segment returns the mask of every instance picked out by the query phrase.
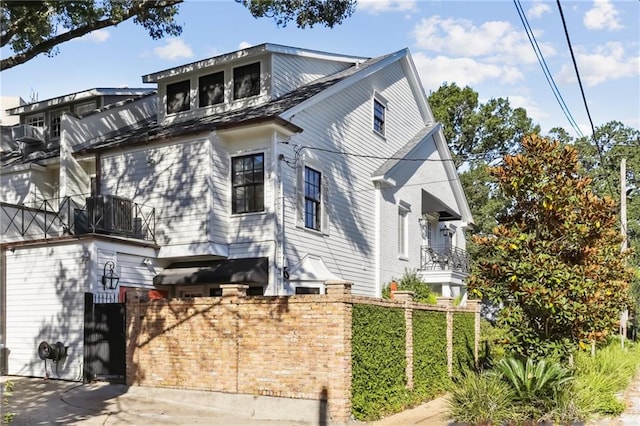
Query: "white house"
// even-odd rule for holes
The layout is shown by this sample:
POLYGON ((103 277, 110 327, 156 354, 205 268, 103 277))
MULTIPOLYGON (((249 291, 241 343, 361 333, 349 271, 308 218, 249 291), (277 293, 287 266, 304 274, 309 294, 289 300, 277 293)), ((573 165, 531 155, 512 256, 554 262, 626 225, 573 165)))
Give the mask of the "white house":
MULTIPOLYGON (((324 292, 325 280, 342 279, 353 282, 353 293, 377 297, 388 282, 400 278, 407 269, 414 269, 443 296, 463 294, 468 267, 464 231, 473 221, 440 125, 435 122, 410 55, 406 49, 376 58, 355 57, 271 44, 264 44, 143 76, 143 83, 156 84, 157 96, 139 94, 86 116, 62 114, 58 150, 29 160, 27 151, 3 155, 2 198, 3 217, 34 210, 42 235, 3 227, 2 257, 3 323, 2 343, 8 352, 8 374, 40 375, 43 367, 34 350, 41 340, 58 339, 69 347, 63 378, 86 377, 86 295, 121 292, 123 288, 151 289, 168 297, 218 296, 221 283, 248 283, 250 295, 286 295, 324 292), (29 308, 42 305, 35 316, 29 308), (28 207, 23 199, 35 201, 28 207)), ((24 116, 39 107, 28 105, 12 112, 24 116)))

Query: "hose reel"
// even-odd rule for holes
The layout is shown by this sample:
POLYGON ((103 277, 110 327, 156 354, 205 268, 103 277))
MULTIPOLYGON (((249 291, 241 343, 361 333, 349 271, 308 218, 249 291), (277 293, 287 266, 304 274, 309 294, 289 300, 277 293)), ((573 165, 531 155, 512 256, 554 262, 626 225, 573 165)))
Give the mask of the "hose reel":
POLYGON ((50 344, 46 341, 42 341, 38 347, 38 356, 43 360, 50 359, 56 362, 64 358, 67 354, 67 349, 62 342, 57 342, 54 344, 50 344))

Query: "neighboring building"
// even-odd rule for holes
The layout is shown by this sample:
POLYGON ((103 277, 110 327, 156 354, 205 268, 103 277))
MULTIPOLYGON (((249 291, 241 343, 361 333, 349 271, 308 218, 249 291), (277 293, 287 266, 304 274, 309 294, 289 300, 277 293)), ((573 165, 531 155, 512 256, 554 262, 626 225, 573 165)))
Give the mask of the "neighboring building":
POLYGON ((84 295, 104 292, 102 282, 112 272, 120 277, 118 288, 139 287, 172 297, 218 296, 223 283, 247 283, 250 295, 286 295, 324 292, 325 280, 341 279, 353 282, 354 294, 380 296, 383 286, 413 268, 443 296, 463 295, 468 266, 463 232, 473 221, 442 131, 431 112, 410 55, 406 49, 373 59, 320 52, 271 44, 264 44, 144 76, 143 83, 156 83, 158 96, 135 97, 86 115, 62 114, 57 128, 55 108, 63 104, 52 100, 41 107, 28 105, 13 110, 23 124, 36 125, 34 114, 41 114, 60 141, 38 151, 3 154, 1 205, 15 219, 28 210, 46 236, 3 227, 3 276, 5 324, 10 374, 38 375, 40 361, 28 352, 55 329, 65 330, 76 364, 64 378, 82 377, 84 295), (27 307, 48 304, 44 314, 29 316, 27 307), (18 336, 33 336, 25 347, 18 336), (17 318, 24 318, 24 329, 19 329, 17 318))

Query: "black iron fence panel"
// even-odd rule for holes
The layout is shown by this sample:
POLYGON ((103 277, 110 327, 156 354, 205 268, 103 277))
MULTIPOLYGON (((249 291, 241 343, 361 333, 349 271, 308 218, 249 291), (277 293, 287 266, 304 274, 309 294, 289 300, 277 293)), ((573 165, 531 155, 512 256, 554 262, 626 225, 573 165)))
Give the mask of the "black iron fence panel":
POLYGON ((99 195, 87 197, 82 196, 66 197, 54 200, 43 200, 31 206, 12 204, 0 202, 0 234, 5 242, 18 241, 28 239, 45 239, 67 235, 81 235, 89 233, 97 233, 121 236, 155 242, 155 209, 122 197, 107 195, 99 195))
POLYGON ((457 247, 443 246, 421 246, 421 269, 426 270, 447 270, 466 273, 470 273, 470 257, 466 251, 457 247))

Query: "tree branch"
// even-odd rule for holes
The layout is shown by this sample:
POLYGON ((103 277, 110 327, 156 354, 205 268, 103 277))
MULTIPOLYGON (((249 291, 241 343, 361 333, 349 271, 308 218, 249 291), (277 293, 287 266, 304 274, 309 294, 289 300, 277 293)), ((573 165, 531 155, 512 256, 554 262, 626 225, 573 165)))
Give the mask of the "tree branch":
MULTIPOLYGON (((25 15, 13 22, 11 24, 0 36, 0 47, 4 47, 8 43, 10 42, 13 37, 22 27, 25 21, 29 21, 33 19, 33 16, 30 14, 25 14, 25 15)), ((48 9, 45 3, 40 3, 38 9, 34 10, 34 14, 42 13, 46 13, 48 9)))
POLYGON ((172 6, 182 2, 184 0, 164 0, 153 2, 141 2, 127 11, 121 18, 117 19, 110 18, 93 22, 58 35, 34 46, 21 53, 5 58, 0 61, 0 71, 8 69, 26 62, 31 59, 40 54, 49 51, 58 45, 65 42, 85 35, 96 30, 116 25, 134 17, 149 9, 157 9, 172 6))

